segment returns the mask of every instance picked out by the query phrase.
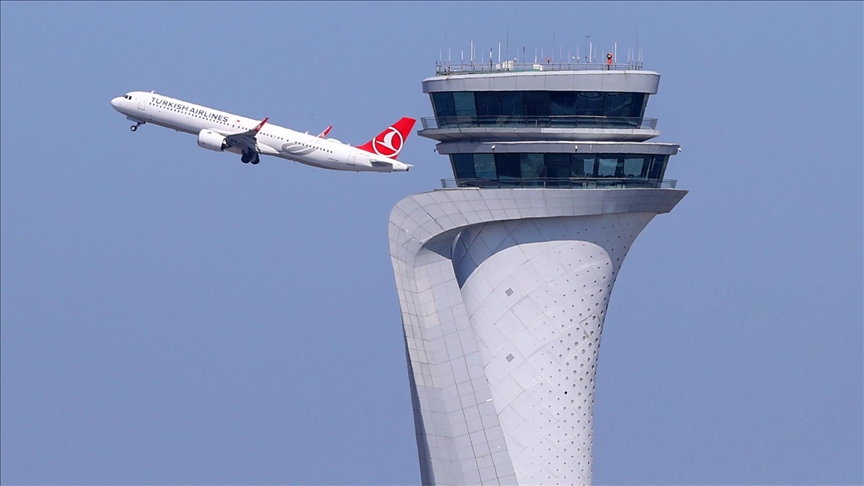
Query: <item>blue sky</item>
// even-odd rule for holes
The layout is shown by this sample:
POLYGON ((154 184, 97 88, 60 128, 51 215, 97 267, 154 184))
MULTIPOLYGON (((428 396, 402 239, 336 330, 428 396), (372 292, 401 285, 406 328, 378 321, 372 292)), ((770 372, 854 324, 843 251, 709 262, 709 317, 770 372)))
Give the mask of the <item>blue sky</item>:
POLYGON ((510 51, 561 48, 584 46, 586 34, 602 49, 634 45, 637 30, 646 68, 662 73, 659 93, 649 101, 647 115, 659 119, 660 141, 681 143, 682 153, 672 158, 667 175, 690 192, 672 213, 656 217, 635 243, 620 273, 606 319, 595 402, 595 480, 597 484, 861 484, 864 480, 862 377, 862 227, 863 223, 862 3, 516 3, 2 3, 0 7, 0 127, 0 287, 0 482, 7 484, 418 484, 419 474, 399 309, 387 244, 387 220, 391 207, 405 196, 434 189, 451 171, 430 140, 411 136, 401 158, 415 166, 408 174, 361 174, 326 171, 267 157, 255 167, 197 147, 194 137, 147 125, 134 134, 108 101, 130 90, 148 90, 314 133, 334 124, 330 137, 361 144, 401 116, 432 116, 419 82, 432 74, 446 35, 454 54, 474 41, 484 53, 509 37, 510 51))

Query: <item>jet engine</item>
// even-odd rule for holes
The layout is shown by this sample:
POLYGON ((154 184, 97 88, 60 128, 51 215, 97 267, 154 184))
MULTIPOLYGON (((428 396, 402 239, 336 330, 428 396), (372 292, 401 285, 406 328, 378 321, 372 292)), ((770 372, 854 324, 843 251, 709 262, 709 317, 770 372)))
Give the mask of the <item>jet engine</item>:
POLYGON ((204 129, 199 132, 198 139, 198 145, 203 148, 215 151, 224 151, 229 147, 225 136, 222 135, 211 130, 204 129))

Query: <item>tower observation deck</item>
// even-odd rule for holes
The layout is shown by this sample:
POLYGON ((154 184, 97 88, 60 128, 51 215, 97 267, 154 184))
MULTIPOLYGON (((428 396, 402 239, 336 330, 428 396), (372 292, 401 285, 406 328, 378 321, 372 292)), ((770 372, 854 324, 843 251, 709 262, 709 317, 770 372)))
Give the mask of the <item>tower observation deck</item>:
POLYGON ((642 69, 641 63, 613 64, 507 63, 436 65, 436 74, 422 81, 422 90, 430 95, 434 116, 422 119, 420 135, 438 141, 437 152, 448 157, 455 177, 443 180, 443 188, 403 199, 392 209, 389 226, 390 248, 402 313, 422 480, 426 484, 592 484, 592 465, 594 382, 601 335, 610 294, 622 262, 633 241, 655 215, 669 212, 687 193, 663 177, 670 157, 680 152, 677 144, 650 142, 659 135, 657 120, 644 117, 649 97, 657 93, 660 74, 642 69))

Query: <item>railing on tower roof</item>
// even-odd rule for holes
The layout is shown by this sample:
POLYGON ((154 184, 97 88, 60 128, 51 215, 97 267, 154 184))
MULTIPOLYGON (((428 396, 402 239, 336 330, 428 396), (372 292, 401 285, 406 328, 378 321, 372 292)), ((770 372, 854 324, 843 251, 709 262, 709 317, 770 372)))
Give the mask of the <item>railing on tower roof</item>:
POLYGON ((460 74, 498 73, 542 71, 594 71, 613 70, 617 71, 642 70, 642 62, 615 63, 599 62, 553 62, 548 60, 544 62, 530 63, 511 61, 482 63, 482 62, 457 63, 449 62, 436 62, 436 75, 446 76, 460 74))

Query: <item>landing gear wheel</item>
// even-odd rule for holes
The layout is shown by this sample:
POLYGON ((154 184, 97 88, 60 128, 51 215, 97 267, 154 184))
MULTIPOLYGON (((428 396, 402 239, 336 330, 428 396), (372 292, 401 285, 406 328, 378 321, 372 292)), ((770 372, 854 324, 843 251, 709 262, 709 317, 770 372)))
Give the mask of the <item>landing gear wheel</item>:
POLYGON ((252 163, 250 164, 256 165, 260 162, 260 158, 256 155, 253 160, 249 161, 252 163))
POLYGON ((133 133, 134 132, 138 129, 138 125, 132 125, 131 127, 130 125, 130 129, 133 133))

